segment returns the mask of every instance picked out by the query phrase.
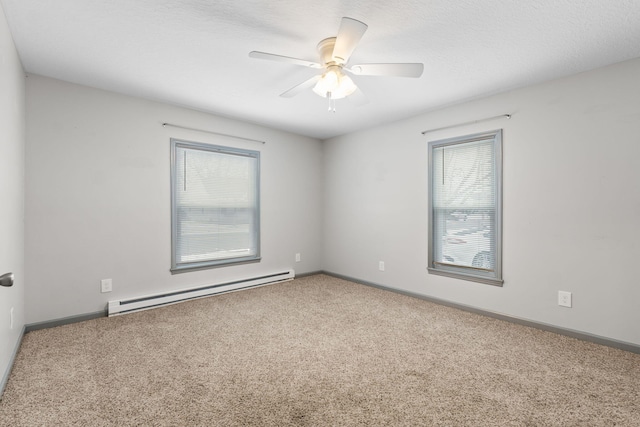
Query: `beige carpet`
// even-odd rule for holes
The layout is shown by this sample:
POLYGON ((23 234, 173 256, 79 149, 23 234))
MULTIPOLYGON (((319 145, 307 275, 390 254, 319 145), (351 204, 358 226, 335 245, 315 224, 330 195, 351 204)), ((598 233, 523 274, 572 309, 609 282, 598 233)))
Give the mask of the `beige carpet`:
POLYGON ((26 334, 0 407, 0 426, 118 425, 193 426, 381 425, 516 426, 640 426, 640 359, 639 355, 485 317, 318 274, 280 284, 208 298, 114 318, 103 318, 26 334))

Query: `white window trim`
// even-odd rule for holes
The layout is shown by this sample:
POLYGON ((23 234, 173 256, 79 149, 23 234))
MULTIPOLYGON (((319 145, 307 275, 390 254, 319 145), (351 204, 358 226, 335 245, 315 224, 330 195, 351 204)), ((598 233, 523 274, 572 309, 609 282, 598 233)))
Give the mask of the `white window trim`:
POLYGON ((428 268, 429 274, 438 275, 497 286, 501 286, 504 282, 502 278, 502 129, 429 142, 428 149, 428 268), (437 148, 488 139, 494 139, 496 194, 495 217, 494 225, 496 238, 495 247, 495 267, 493 272, 486 272, 470 267, 443 264, 434 262, 434 240, 433 190, 432 185, 434 181, 433 172, 433 150, 437 148))

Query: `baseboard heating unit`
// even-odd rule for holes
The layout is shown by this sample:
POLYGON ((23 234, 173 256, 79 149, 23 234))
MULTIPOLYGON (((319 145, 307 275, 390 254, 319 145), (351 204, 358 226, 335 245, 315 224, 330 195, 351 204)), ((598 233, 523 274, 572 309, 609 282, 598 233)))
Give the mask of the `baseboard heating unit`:
POLYGON ((171 292, 146 296, 117 301, 109 301, 107 311, 108 317, 174 304, 185 301, 238 290, 251 288, 292 280, 296 277, 294 270, 288 270, 286 271, 269 274, 257 277, 194 288, 171 292))

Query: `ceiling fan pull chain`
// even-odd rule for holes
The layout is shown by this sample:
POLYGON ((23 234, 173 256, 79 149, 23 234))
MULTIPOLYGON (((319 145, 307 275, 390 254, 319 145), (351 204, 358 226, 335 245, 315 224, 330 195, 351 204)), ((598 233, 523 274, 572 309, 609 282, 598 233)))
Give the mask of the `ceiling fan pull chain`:
POLYGON ((328 111, 331 112, 335 113, 336 112, 335 105, 335 101, 331 96, 331 92, 327 92, 327 94, 326 96, 329 101, 329 104, 328 111))

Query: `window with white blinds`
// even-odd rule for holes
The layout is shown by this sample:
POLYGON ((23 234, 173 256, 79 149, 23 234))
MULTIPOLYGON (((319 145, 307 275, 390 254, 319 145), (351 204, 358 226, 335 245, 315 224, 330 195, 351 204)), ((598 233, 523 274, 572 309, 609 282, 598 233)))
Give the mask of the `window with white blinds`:
POLYGON ((171 139, 172 234, 172 272, 177 272, 241 262, 258 261, 260 256, 259 245, 259 152, 171 139))
POLYGON ((429 251, 428 269, 430 273, 437 274, 496 285, 502 285, 501 263, 501 160, 502 130, 491 132, 429 142, 429 251))

